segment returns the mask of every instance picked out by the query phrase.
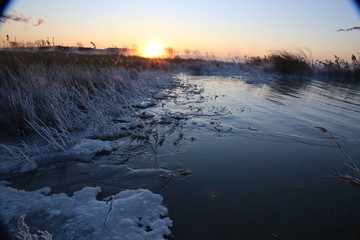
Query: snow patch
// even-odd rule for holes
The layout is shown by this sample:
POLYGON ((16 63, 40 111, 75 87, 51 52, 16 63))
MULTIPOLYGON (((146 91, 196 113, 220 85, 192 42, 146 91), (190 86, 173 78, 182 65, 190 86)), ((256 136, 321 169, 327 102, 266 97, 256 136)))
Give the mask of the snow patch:
POLYGON ((144 109, 155 106, 156 105, 156 101, 155 101, 151 99, 147 99, 149 100, 145 100, 137 104, 131 105, 135 108, 144 109))
POLYGON ((113 196, 112 202, 99 201, 95 198, 101 191, 100 187, 86 187, 81 190, 76 192, 71 198, 65 194, 56 194, 48 196, 42 195, 49 193, 50 189, 46 188, 31 192, 16 189, 4 186, 0 186, 0 198, 1 220, 10 227, 16 227, 11 225, 13 219, 23 215, 27 215, 26 222, 31 228, 47 230, 52 235, 54 240, 59 239, 85 239, 89 240, 108 239, 121 239, 128 240, 137 239, 141 240, 164 239, 164 236, 171 233, 170 229, 172 222, 168 217, 164 217, 167 213, 167 209, 161 205, 163 198, 159 195, 143 189, 123 191, 113 196))
POLYGON ((80 155, 89 155, 94 154, 105 151, 110 151, 118 148, 118 147, 117 143, 109 141, 105 141, 94 139, 96 140, 90 139, 84 139, 80 141, 70 150, 71 154, 80 155))
POLYGON ((15 159, 11 158, 7 158, 9 159, 1 159, 0 162, 0 174, 13 173, 17 172, 22 173, 27 172, 33 170, 37 168, 37 164, 36 163, 31 161, 31 162, 26 161, 20 162, 15 159))

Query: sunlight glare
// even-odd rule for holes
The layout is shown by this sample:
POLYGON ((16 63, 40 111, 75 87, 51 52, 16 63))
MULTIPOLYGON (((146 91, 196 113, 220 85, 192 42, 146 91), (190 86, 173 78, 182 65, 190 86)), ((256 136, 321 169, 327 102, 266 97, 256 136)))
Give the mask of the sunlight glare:
POLYGON ((149 44, 145 52, 144 56, 150 58, 160 57, 160 56, 164 55, 164 53, 163 46, 161 44, 154 42, 153 42, 149 44))

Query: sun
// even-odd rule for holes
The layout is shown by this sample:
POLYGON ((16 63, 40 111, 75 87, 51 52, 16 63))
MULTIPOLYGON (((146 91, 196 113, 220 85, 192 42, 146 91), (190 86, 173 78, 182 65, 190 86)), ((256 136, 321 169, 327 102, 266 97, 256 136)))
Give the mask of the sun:
POLYGON ((151 42, 147 47, 144 54, 144 57, 153 58, 159 57, 163 55, 164 55, 164 49, 162 45, 156 42, 151 42))

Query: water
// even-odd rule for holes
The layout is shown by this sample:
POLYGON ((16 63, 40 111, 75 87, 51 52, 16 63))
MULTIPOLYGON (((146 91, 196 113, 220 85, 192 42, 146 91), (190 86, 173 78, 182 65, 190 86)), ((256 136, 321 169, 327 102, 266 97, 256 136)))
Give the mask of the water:
POLYGON ((140 135, 146 132, 150 137, 147 141, 140 137, 136 142, 128 137, 119 139, 118 145, 125 146, 105 156, 99 155, 89 163, 71 163, 61 168, 41 169, 10 179, 15 188, 31 190, 49 186, 56 192, 70 193, 86 186, 102 186, 103 197, 127 188, 148 188, 155 192, 161 193, 174 225, 171 238, 181 240, 204 239, 360 239, 354 237, 360 235, 360 189, 331 174, 347 174, 357 177, 356 173, 344 164, 347 160, 328 133, 323 133, 314 127, 319 126, 331 131, 360 166, 360 85, 293 79, 280 79, 266 83, 252 83, 245 77, 198 76, 178 75, 186 85, 169 90, 167 98, 161 100, 157 106, 142 111, 156 116, 143 119, 145 127, 138 130, 140 135), (171 116, 178 121, 166 123, 159 121, 164 116, 171 116), (116 167, 103 168, 103 164, 118 163, 116 167))
MULTIPOLYGON (((351 85, 318 81, 282 80, 267 84, 248 84, 245 78, 237 77, 202 76, 198 77, 181 75, 180 77, 204 90, 199 94, 185 94, 180 92, 176 104, 172 101, 163 101, 163 109, 191 114, 192 118, 184 122, 182 127, 183 141, 175 145, 177 133, 171 133, 157 150, 158 158, 149 163, 169 169, 176 173, 181 169, 191 170, 193 174, 186 176, 177 175, 162 193, 171 218, 174 222, 173 233, 175 239, 350 239, 360 232, 360 189, 355 187, 332 175, 334 173, 357 175, 349 167, 345 166, 346 160, 337 146, 327 133, 322 133, 313 127, 320 126, 332 132, 342 143, 354 160, 360 160, 360 96, 359 85, 351 85)), ((152 109, 153 113, 160 109, 152 109)), ((138 160, 142 165, 145 161, 138 160)))

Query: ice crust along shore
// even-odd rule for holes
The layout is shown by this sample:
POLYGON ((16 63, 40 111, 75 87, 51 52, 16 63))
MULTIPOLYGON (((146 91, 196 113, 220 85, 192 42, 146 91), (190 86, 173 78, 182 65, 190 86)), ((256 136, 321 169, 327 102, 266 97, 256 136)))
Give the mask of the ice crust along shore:
MULTIPOLYGON (((66 152, 53 154, 53 159, 56 155, 58 158, 63 157, 63 159, 69 159, 70 156, 77 157, 92 155, 101 152, 106 151, 110 151, 118 148, 118 144, 116 142, 96 140, 90 139, 81 139, 70 149, 66 152)), ((41 159, 38 161, 17 161, 10 157, 6 158, 0 158, 0 173, 4 174, 12 172, 27 172, 36 169, 40 160, 43 161, 47 158, 41 159)))
POLYGON ((78 155, 89 155, 97 153, 103 151, 110 151, 115 149, 119 146, 114 142, 97 140, 88 139, 84 139, 80 141, 71 149, 70 153, 78 155))
POLYGON ((112 209, 109 214, 110 202, 100 201, 96 200, 96 197, 101 191, 100 187, 86 187, 81 190, 76 192, 71 197, 64 194, 56 194, 45 196, 50 192, 50 188, 45 188, 30 192, 5 186, 0 186, 0 199, 1 219, 6 226, 20 216, 25 215, 25 220, 31 228, 31 232, 38 230, 47 230, 53 237, 53 239, 85 239, 89 240, 108 239, 140 240, 145 239, 151 240, 156 239, 164 239, 164 236, 170 234, 170 228, 173 222, 167 217, 167 208, 161 205, 163 198, 159 195, 143 189, 123 191, 115 195, 112 205, 112 209), (106 223, 104 224, 107 214, 108 214, 106 223))
MULTIPOLYGON (((74 193, 74 196, 70 197, 65 194, 58 194, 46 196, 41 192, 49 193, 47 189, 33 192, 29 192, 4 186, 0 188, 0 205, 1 209, 0 216, 5 225, 13 226, 14 219, 26 214, 25 222, 31 227, 31 232, 38 230, 47 230, 56 239, 164 239, 164 235, 171 234, 169 228, 172 223, 168 217, 162 218, 167 213, 167 209, 161 205, 162 197, 144 189, 129 191, 123 191, 116 195, 113 204, 113 208, 105 225, 104 223, 109 207, 104 201, 97 201, 96 196, 100 191, 100 187, 86 187, 74 193)), ((163 169, 150 169, 146 171, 119 166, 101 165, 97 162, 88 164, 93 155, 103 152, 110 152, 117 149, 123 150, 124 145, 117 140, 106 141, 97 139, 86 139, 82 138, 65 153, 44 159, 37 160, 34 168, 26 169, 20 168, 20 172, 26 172, 37 167, 43 171, 50 171, 48 175, 32 179, 31 182, 41 181, 46 182, 48 187, 51 182, 57 180, 76 187, 84 187, 73 183, 79 182, 83 184, 88 184, 83 178, 78 181, 68 182, 63 179, 64 175, 53 175, 49 168, 48 159, 52 160, 52 165, 56 166, 57 162, 64 163, 68 160, 79 162, 66 167, 69 176, 73 176, 74 172, 85 179, 90 180, 95 179, 90 186, 100 186, 106 192, 106 186, 116 185, 116 191, 123 189, 123 184, 132 183, 141 184, 140 188, 148 188, 152 189, 152 185, 161 186, 168 182, 171 177, 171 172, 163 169), (107 175, 110 171, 115 171, 117 174, 111 174, 112 178, 107 175), (146 185, 140 182, 146 179, 146 185)), ((164 109, 159 116, 153 116, 141 111, 152 106, 150 101, 143 101, 138 105, 139 112, 127 120, 115 121, 117 125, 138 125, 148 118, 160 124, 168 124, 191 118, 185 113, 164 109)), ((195 95, 200 99, 201 90, 195 86, 184 86, 183 95, 195 95)), ((14 165, 6 169, 10 172, 19 171, 14 165)), ((166 97, 157 95, 158 101, 166 97)), ((179 172, 183 176, 187 175, 191 173, 179 172)), ((130 186, 132 190, 140 186, 130 186)), ((23 161, 19 166, 26 166, 23 161)), ((70 177, 66 179, 75 179, 70 177)))
MULTIPOLYGON (((146 189, 126 190, 114 195, 111 213, 107 216, 111 204, 104 201, 99 201, 95 198, 101 191, 101 187, 91 187, 85 186, 82 190, 75 192, 73 196, 69 196, 64 193, 49 195, 50 191, 48 187, 32 192, 5 186, 0 186, 0 218, 4 225, 14 231, 16 219, 25 215, 25 222, 30 226, 30 230, 33 234, 38 230, 48 231, 56 239, 162 239, 171 233, 170 228, 172 222, 167 216, 167 209, 162 205, 162 197, 146 189)), ((36 169, 51 170, 58 162, 62 166, 65 161, 74 161, 79 163, 65 169, 69 170, 74 169, 84 171, 89 161, 96 153, 115 151, 122 144, 118 141, 104 141, 97 139, 84 139, 77 139, 75 144, 64 153, 56 153, 48 156, 22 160, 20 156, 16 162, 12 156, 0 160, 1 173, 24 173, 36 169), (57 160, 50 163, 48 160, 57 160)), ((117 175, 121 175, 120 179, 130 182, 136 178, 136 184, 143 188, 150 188, 154 185, 161 186, 171 177, 168 171, 160 169, 131 169, 124 166, 109 166, 101 165, 99 170, 91 164, 87 167, 92 170, 89 175, 94 174, 95 179, 107 179, 99 175, 112 169, 117 175), (141 183, 146 179, 148 183, 141 183)), ((115 184, 119 190, 124 189, 116 185, 124 182, 113 182, 113 177, 107 183, 99 184, 111 186, 115 184)), ((143 101, 140 108, 147 108, 154 105, 143 101)), ((136 119, 131 118, 128 124, 133 124, 136 119)), ((65 179, 52 176, 56 180, 65 179)), ((47 183, 42 186, 49 186, 47 183)), ((83 176, 88 177, 88 173, 83 176)))

